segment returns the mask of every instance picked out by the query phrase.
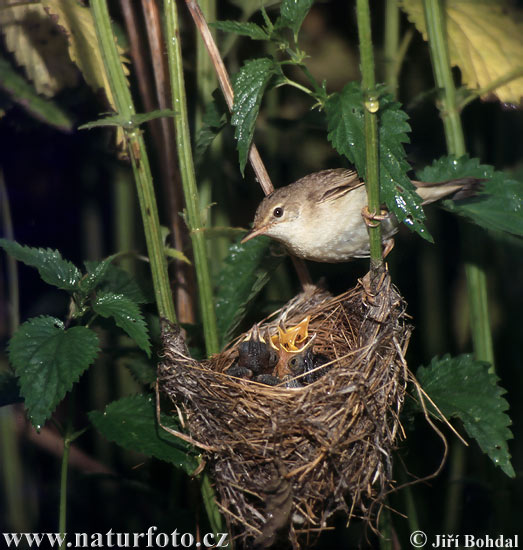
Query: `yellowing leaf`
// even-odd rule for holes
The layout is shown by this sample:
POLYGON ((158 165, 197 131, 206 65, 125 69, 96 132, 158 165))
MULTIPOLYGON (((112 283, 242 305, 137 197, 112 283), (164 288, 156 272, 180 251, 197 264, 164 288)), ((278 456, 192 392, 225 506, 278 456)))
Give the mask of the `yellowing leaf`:
MULTIPOLYGON (((116 112, 116 108, 105 70, 101 53, 96 35, 93 18, 90 10, 80 4, 75 0, 41 0, 45 10, 58 25, 60 30, 66 34, 71 59, 79 68, 89 86, 93 88, 96 92, 103 88, 110 107, 116 112)), ((119 128, 116 142, 121 145, 123 141, 123 132, 119 128)), ((128 70, 124 63, 126 59, 121 55, 121 60, 124 67, 124 72, 128 75, 128 70)))
POLYGON ((42 0, 42 4, 45 10, 58 25, 61 31, 65 33, 69 47, 69 54, 72 60, 80 69, 86 81, 95 91, 104 90, 110 106, 114 108, 114 102, 105 71, 102 58, 97 39, 92 15, 90 10, 73 0, 42 0))
MULTIPOLYGON (((503 0, 453 0, 445 3, 449 51, 452 64, 458 66, 461 70, 463 84, 472 89, 477 88, 482 89, 491 85, 496 81, 523 70, 523 27, 521 15, 511 10, 503 0)), ((496 88, 492 92, 504 103, 520 104, 523 94, 523 76, 520 76, 496 88)), ((401 4, 410 19, 426 40, 427 38, 422 0, 402 0, 401 4)), ((483 98, 489 97, 486 93, 483 98)))
POLYGON ((4 37, 7 49, 12 52, 17 63, 22 66, 28 79, 32 81, 37 92, 47 97, 53 96, 64 87, 76 85, 78 74, 67 53, 67 41, 47 15, 41 4, 36 4, 8 7, 12 4, 20 3, 20 0, 2 0, 0 8, 0 30, 4 37))

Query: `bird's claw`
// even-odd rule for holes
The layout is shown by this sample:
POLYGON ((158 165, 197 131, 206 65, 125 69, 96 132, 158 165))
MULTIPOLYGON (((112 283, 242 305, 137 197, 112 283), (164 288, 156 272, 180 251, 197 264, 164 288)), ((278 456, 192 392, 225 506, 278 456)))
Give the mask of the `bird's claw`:
POLYGON ((380 221, 383 221, 388 216, 388 212, 383 209, 380 210, 380 214, 376 213, 371 213, 369 210, 368 205, 365 205, 362 209, 361 214, 365 222, 368 227, 377 227, 380 221))

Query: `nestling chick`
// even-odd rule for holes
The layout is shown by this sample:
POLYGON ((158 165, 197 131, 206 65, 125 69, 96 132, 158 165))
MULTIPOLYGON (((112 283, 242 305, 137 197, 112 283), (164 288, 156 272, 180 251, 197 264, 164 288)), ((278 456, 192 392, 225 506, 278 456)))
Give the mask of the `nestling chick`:
MULTIPOLYGON (((252 229, 242 241, 243 243, 259 235, 266 235, 284 244, 289 251, 297 257, 320 262, 341 262, 369 256, 369 238, 366 224, 362 216, 362 212, 367 203, 365 186, 355 171, 343 169, 332 169, 310 174, 287 186, 278 189, 263 199, 256 212, 252 229)), ((461 199, 473 194, 473 189, 479 183, 474 177, 440 183, 426 183, 413 181, 424 205, 454 194, 454 198, 461 199)), ((381 223, 383 242, 389 240, 398 230, 398 222, 393 214, 387 213, 381 223)))

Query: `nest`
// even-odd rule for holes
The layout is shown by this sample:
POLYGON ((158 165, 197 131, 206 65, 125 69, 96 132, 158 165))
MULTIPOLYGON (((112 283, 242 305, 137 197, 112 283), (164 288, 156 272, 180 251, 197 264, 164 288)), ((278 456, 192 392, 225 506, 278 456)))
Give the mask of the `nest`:
POLYGON ((274 387, 229 376, 225 372, 237 360, 239 343, 244 339, 244 334, 222 353, 200 363, 190 358, 181 334, 172 327, 164 331, 164 355, 159 374, 161 387, 177 407, 192 440, 200 447, 219 494, 219 504, 232 532, 244 548, 268 548, 278 539, 287 538, 295 549, 305 540, 327 528, 328 519, 337 512, 370 520, 384 494, 393 488, 391 454, 401 430, 399 415, 404 399, 408 374, 404 356, 410 335, 404 302, 392 284, 386 270, 366 276, 355 288, 335 297, 314 286, 309 287, 258 327, 273 335, 279 326, 297 324, 310 314, 309 335, 314 336, 313 349, 327 358, 331 367, 314 382, 299 388, 274 387))

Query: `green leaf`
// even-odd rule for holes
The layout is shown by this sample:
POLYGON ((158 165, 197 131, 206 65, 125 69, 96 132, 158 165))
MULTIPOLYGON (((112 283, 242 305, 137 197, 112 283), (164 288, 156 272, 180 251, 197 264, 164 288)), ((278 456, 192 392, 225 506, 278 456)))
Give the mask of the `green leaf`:
POLYGON ((236 127, 235 132, 240 163, 240 169, 243 175, 254 132, 255 123, 257 118, 263 94, 271 78, 276 72, 276 64, 272 59, 264 58, 247 61, 233 79, 234 101, 231 121, 232 125, 236 127))
POLYGON ((276 28, 287 27, 292 28, 296 41, 298 32, 302 24, 312 5, 314 0, 283 0, 280 7, 280 17, 276 24, 276 28))
MULTIPOLYGON (((163 430, 157 423, 154 397, 150 395, 137 395, 123 398, 109 404, 103 413, 98 411, 89 412, 89 418, 94 425, 107 439, 116 443, 126 449, 137 451, 173 464, 183 469, 188 473, 192 473, 198 466, 198 461, 191 453, 192 447, 180 439, 163 430)), ((162 425, 180 432, 180 428, 172 417, 162 413, 160 417, 162 425)))
POLYGON ((174 117, 176 113, 173 110, 167 109, 157 110, 147 113, 133 115, 130 119, 118 114, 114 115, 110 115, 100 119, 86 123, 78 127, 79 130, 90 129, 97 127, 115 126, 131 130, 138 128, 141 125, 151 120, 163 117, 174 117))
POLYGON ((209 24, 211 26, 221 31, 233 33, 249 37, 254 40, 265 40, 269 39, 269 36, 263 28, 252 22, 243 22, 227 20, 225 21, 217 21, 209 24))
POLYGON ((220 103, 213 92, 213 100, 206 105, 204 114, 202 118, 202 125, 196 137, 195 146, 195 165, 200 166, 203 160, 206 151, 216 137, 227 122, 227 117, 225 111, 221 108, 220 103))
POLYGON ((0 87, 7 92, 12 100, 20 105, 34 117, 48 124, 65 131, 72 131, 73 123, 69 115, 57 104, 51 100, 45 99, 38 95, 31 84, 18 74, 7 60, 0 58, 0 87))
MULTIPOLYGON (((101 290, 107 292, 111 292, 115 294, 122 294, 127 298, 132 301, 139 304, 147 303, 151 302, 146 293, 140 286, 134 277, 127 271, 110 263, 105 270, 101 280, 98 281, 96 286, 101 290)), ((93 273, 99 265, 99 262, 86 261, 85 264, 89 273, 93 273)))
MULTIPOLYGON (((431 243, 432 238, 424 226, 425 215, 421 206, 422 202, 407 174, 409 167, 403 145, 408 139, 409 126, 406 113, 400 108, 400 104, 394 101, 391 95, 380 93, 379 126, 380 194, 389 209, 398 219, 431 243)), ((365 179, 366 169, 366 161, 364 123, 364 98, 359 83, 351 82, 339 93, 333 94, 328 100, 325 107, 328 126, 328 139, 336 150, 354 164, 361 177, 365 179)), ((384 88, 380 87, 378 92, 382 92, 384 88)))
POLYGON ((498 466, 510 477, 514 477, 515 473, 511 464, 507 441, 513 437, 509 427, 511 423, 510 418, 505 412, 509 407, 507 401, 501 396, 507 392, 498 385, 499 378, 489 370, 489 364, 475 360, 471 355, 461 355, 453 358, 447 355, 440 359, 434 357, 429 367, 420 367, 416 373, 416 377, 423 388, 447 418, 456 417, 461 419, 469 436, 477 440, 480 447, 491 459, 498 466))
POLYGON ((78 326, 65 330, 63 323, 54 317, 42 316, 30 319, 21 325, 9 342, 9 358, 19 379, 21 394, 24 398, 29 417, 34 426, 39 428, 52 413, 58 404, 85 370, 93 363, 99 350, 97 334, 86 327, 78 326))
POLYGON ((119 359, 119 363, 129 370, 135 380, 141 384, 147 385, 151 385, 155 383, 157 378, 156 365, 141 352, 127 354, 119 359))
POLYGON ((485 178, 478 196, 470 200, 455 202, 448 200, 443 202, 444 207, 450 211, 466 217, 473 222, 487 229, 503 231, 523 238, 523 183, 510 178, 510 177, 488 165, 481 165, 479 159, 464 156, 459 158, 451 157, 443 157, 434 161, 432 165, 425 168, 417 173, 417 177, 423 181, 434 182, 466 177, 485 178))
POLYGON ((32 248, 18 244, 17 242, 4 239, 0 239, 0 245, 9 254, 19 261, 27 265, 37 268, 42 279, 49 284, 65 290, 72 291, 76 290, 81 277, 81 273, 76 266, 70 262, 63 259, 59 251, 48 249, 32 248))
POLYGON ((8 371, 3 371, 5 372, 0 372, 0 407, 24 401, 20 395, 20 391, 18 383, 16 376, 12 373, 8 371))
POLYGON ((263 288, 268 281, 271 274, 281 261, 281 257, 271 257, 269 252, 270 240, 265 238, 257 238, 243 244, 234 244, 229 247, 229 253, 218 276, 218 287, 216 297, 216 314, 221 346, 225 345, 231 338, 234 331, 246 314, 248 306, 263 288))
POLYGON ((124 330, 149 357, 151 353, 151 348, 147 326, 137 304, 122 294, 115 294, 111 292, 99 292, 92 304, 93 310, 98 314, 106 318, 112 317, 118 326, 124 330))
POLYGON ((87 274, 82 279, 80 282, 80 290, 86 295, 102 284, 112 261, 116 257, 113 255, 99 262, 90 262, 86 263, 87 274))
POLYGON ((184 262, 190 265, 191 265, 191 262, 183 252, 174 248, 165 245, 164 249, 165 255, 170 258, 184 262))

